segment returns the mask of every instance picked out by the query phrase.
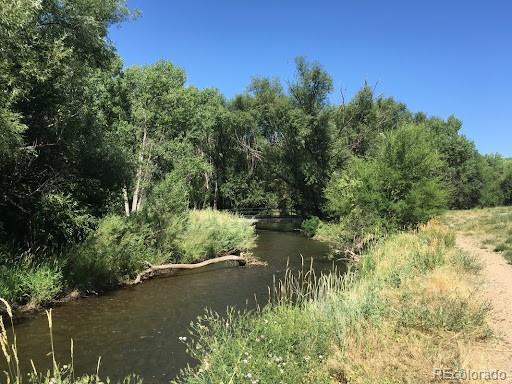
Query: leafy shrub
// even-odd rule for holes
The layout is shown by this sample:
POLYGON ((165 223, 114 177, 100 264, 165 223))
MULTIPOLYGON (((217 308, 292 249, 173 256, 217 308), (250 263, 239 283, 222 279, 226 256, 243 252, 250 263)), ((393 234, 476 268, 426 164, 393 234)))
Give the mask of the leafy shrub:
POLYGON ((45 194, 40 201, 34 221, 34 236, 38 244, 40 244, 51 247, 56 247, 67 244, 72 244, 84 240, 87 236, 94 228, 97 220, 93 217, 70 196, 59 193, 45 194))
POLYGON ((335 173, 326 187, 327 209, 336 216, 342 219, 346 237, 350 240, 352 238, 361 239, 363 230, 368 227, 386 230, 394 230, 405 227, 413 227, 420 223, 425 222, 446 208, 449 196, 441 178, 442 162, 434 146, 432 133, 422 126, 408 125, 388 133, 370 159, 352 158, 345 169, 340 173, 335 173))
POLYGON ((231 213, 212 210, 196 210, 190 211, 188 221, 185 230, 177 240, 179 248, 182 254, 182 260, 188 262, 202 260, 224 254, 251 249, 255 244, 255 237, 254 228, 249 221, 231 213))
POLYGON ((0 297, 4 298, 8 301, 13 303, 18 301, 25 293, 22 277, 22 269, 18 266, 0 265, 0 297))
POLYGON ((27 289, 30 299, 30 303, 35 305, 49 301, 56 297, 62 291, 63 285, 63 275, 60 266, 54 263, 53 264, 47 263, 35 268, 27 269, 23 275, 24 284, 26 284, 27 289))
POLYGON ((90 289, 105 288, 119 283, 128 278, 144 267, 148 263, 152 261, 155 256, 153 233, 148 225, 139 224, 135 220, 116 215, 110 215, 101 220, 96 231, 82 244, 72 249, 68 256, 70 280, 81 287, 90 289))
POLYGON ((503 243, 496 245, 495 249, 493 250, 496 252, 502 252, 506 250, 507 249, 507 245, 503 243))
POLYGON ((12 303, 24 304, 29 303, 36 305, 49 301, 59 294, 62 290, 63 286, 63 277, 61 267, 55 263, 47 263, 36 266, 31 265, 27 262, 12 264, 0 265, 0 297, 4 298, 12 303))
POLYGON ((321 222, 319 218, 316 216, 310 216, 302 222, 301 227, 303 231, 307 236, 312 237, 315 235, 319 227, 321 222))

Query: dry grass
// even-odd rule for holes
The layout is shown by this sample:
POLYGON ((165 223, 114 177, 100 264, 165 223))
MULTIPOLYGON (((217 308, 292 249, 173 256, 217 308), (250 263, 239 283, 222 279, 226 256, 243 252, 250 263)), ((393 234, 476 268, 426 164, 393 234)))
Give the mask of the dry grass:
POLYGON ((454 230, 458 232, 478 238, 480 240, 482 248, 498 252, 502 252, 506 260, 512 264, 512 207, 498 207, 491 208, 457 211, 450 211, 445 214, 442 219, 444 223, 454 230))
MULTIPOLYGON (((430 383, 434 381, 433 371, 438 368, 484 370, 493 368, 486 350, 490 349, 489 307, 478 291, 478 262, 456 249, 454 233, 445 225, 432 221, 417 231, 393 235, 369 251, 356 266, 356 271, 343 276, 333 274, 318 276, 306 271, 297 278, 288 274, 283 282, 276 285, 273 304, 256 313, 230 313, 226 319, 212 312, 193 326, 193 342, 188 348, 200 362, 197 368, 186 370, 177 382, 200 384, 213 382, 290 383, 349 383, 353 384, 430 383)), ((51 383, 78 383, 56 365, 45 377, 59 379, 51 383)), ((14 364, 9 383, 21 384, 14 364)), ((8 351, 5 356, 16 356, 8 351)), ((2 348, 10 345, 4 341, 2 348)), ((33 383, 49 383, 41 380, 33 383)))
POLYGON ((453 233, 446 227, 436 222, 430 222, 417 233, 402 234, 391 238, 371 252, 364 284, 375 284, 376 280, 385 281, 380 290, 385 307, 380 321, 360 321, 345 332, 345 337, 340 343, 333 345, 327 365, 335 382, 360 384, 375 383, 431 383, 433 379, 433 370, 437 368, 464 369, 488 369, 482 349, 491 333, 486 321, 489 307, 477 289, 476 263, 467 256, 461 258, 461 253, 453 247, 454 241, 453 233))

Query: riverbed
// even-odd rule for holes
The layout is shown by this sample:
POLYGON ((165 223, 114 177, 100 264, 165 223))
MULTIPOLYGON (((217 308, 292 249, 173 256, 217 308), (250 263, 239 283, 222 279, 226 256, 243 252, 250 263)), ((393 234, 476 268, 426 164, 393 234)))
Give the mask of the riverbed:
MULTIPOLYGON (((188 336, 189 324, 209 308, 224 314, 228 306, 240 308, 254 309, 257 303, 264 306, 268 298, 268 287, 272 285, 274 274, 277 280, 284 275, 288 259, 290 268, 297 270, 301 267, 301 255, 308 267, 312 257, 316 271, 329 271, 334 265, 324 259, 328 251, 326 245, 307 238, 297 233, 266 231, 259 231, 254 255, 268 263, 267 267, 239 267, 234 264, 210 266, 200 270, 185 272, 170 277, 151 280, 139 285, 125 288, 96 297, 92 297, 64 304, 53 309, 54 338, 57 360, 64 364, 70 362, 70 338, 74 340, 74 357, 75 369, 78 374, 95 372, 99 356, 101 356, 100 376, 110 376, 115 381, 131 373, 136 373, 150 383, 166 383, 178 374, 179 370, 195 362, 186 354, 186 347, 178 338, 188 336)), ((50 350, 50 340, 46 315, 41 313, 16 325, 22 367, 28 369, 31 357, 39 370, 50 368, 51 360, 47 355, 50 350)))

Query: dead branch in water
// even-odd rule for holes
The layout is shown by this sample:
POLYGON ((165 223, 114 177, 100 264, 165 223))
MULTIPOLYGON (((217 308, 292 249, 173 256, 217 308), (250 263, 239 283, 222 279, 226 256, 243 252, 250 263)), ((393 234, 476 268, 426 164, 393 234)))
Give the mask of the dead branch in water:
POLYGON ((266 264, 244 256, 228 255, 206 260, 198 263, 188 264, 166 264, 151 266, 138 274, 136 278, 129 284, 137 284, 147 279, 162 275, 171 273, 176 270, 185 269, 194 269, 203 267, 212 264, 228 261, 237 261, 240 266, 244 266, 248 263, 252 265, 266 265, 266 264))

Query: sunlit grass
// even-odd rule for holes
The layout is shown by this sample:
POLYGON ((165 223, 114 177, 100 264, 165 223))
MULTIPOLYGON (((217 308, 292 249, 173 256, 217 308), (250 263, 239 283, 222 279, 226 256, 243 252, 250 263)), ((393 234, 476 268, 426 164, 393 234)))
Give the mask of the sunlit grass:
MULTIPOLYGON (((196 367, 185 369, 175 383, 334 383, 430 383, 434 368, 480 368, 481 355, 474 352, 476 347, 485 343, 492 335, 487 324, 488 304, 480 295, 475 282, 480 266, 479 261, 455 248, 454 233, 447 227, 436 222, 431 222, 414 232, 395 234, 373 247, 343 276, 333 273, 317 276, 308 265, 297 275, 288 271, 284 279, 269 289, 269 303, 255 312, 229 310, 224 316, 209 311, 192 325, 190 337, 180 337, 187 345, 189 353, 200 362, 196 367)), ((27 382, 37 384, 100 383, 99 373, 75 379, 72 364, 65 367, 54 361, 53 369, 43 374, 34 370, 27 382)), ((10 364, 8 383, 22 384, 24 376, 20 373, 15 342, 8 341, 7 332, 2 328, 2 345, 4 356, 10 364)), ((51 335, 52 329, 51 312, 47 312, 51 335)))
POLYGON ((460 211, 448 211, 442 218, 443 222, 455 230, 470 235, 474 236, 481 241, 482 247, 497 252, 501 252, 508 262, 512 264, 512 207, 498 207, 494 208, 477 209, 460 211))
POLYGON ((255 231, 250 221, 229 212, 208 209, 206 210, 190 210, 187 225, 182 235, 178 236, 178 245, 182 254, 182 261, 187 262, 201 260, 234 252, 247 251, 255 246, 255 231))
POLYGON ((194 325, 189 350, 201 363, 197 368, 186 370, 176 382, 181 383, 243 382, 258 383, 333 383, 431 383, 433 367, 468 367, 472 364, 461 345, 480 343, 491 335, 486 320, 489 305, 478 295, 473 279, 480 267, 477 261, 454 248, 454 234, 446 227, 432 221, 417 232, 393 235, 369 251, 352 271, 342 277, 332 273, 316 277, 311 271, 298 277, 290 274, 271 291, 274 302, 256 314, 230 312, 227 319, 210 312, 194 325))

